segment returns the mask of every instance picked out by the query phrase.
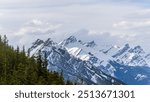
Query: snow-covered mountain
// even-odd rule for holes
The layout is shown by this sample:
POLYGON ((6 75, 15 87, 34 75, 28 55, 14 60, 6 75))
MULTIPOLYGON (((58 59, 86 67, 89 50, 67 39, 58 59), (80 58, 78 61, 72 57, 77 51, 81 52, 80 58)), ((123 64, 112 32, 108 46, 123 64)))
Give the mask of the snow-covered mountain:
POLYGON ((125 45, 121 47, 116 45, 112 45, 98 44, 93 41, 85 42, 73 36, 70 36, 70 37, 66 39, 59 43, 55 43, 52 39, 49 38, 48 40, 44 41, 39 39, 35 41, 29 50, 30 50, 31 57, 32 56, 36 56, 36 55, 41 49, 41 54, 45 55, 46 54, 48 62, 48 69, 53 71, 57 71, 59 72, 63 71, 65 79, 74 81, 78 83, 87 84, 150 84, 150 54, 147 53, 139 46, 132 47, 128 44, 125 45))

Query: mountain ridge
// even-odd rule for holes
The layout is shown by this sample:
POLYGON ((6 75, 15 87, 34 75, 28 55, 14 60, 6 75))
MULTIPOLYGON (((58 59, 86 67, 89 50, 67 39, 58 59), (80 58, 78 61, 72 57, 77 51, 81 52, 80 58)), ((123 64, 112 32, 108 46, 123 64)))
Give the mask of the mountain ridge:
POLYGON ((118 69, 117 67, 122 65, 127 67, 131 67, 123 72, 126 77, 125 73, 126 71, 126 73, 132 69, 132 67, 149 67, 145 70, 150 70, 149 66, 150 61, 149 54, 148 54, 143 50, 141 46, 130 47, 130 45, 125 43, 124 47, 122 47, 115 45, 107 47, 102 46, 98 47, 100 46, 93 41, 85 42, 81 41, 83 40, 78 39, 74 36, 71 36, 66 39, 60 42, 61 43, 56 43, 49 38, 44 42, 40 43, 35 49, 30 49, 32 54, 30 55, 36 55, 37 51, 41 50, 42 53, 46 53, 48 57, 47 56, 48 64, 48 69, 60 72, 62 69, 64 72, 64 76, 68 81, 68 78, 72 78, 70 79, 76 81, 78 80, 80 84, 82 80, 85 84, 108 84, 107 80, 109 79, 109 84, 117 84, 117 80, 116 83, 112 83, 112 80, 116 80, 114 79, 120 80, 120 84, 124 83, 129 84, 138 84, 138 81, 140 81, 139 84, 142 84, 142 81, 145 82, 144 80, 148 80, 146 84, 150 84, 148 82, 150 77, 149 75, 145 75, 145 77, 141 78, 143 80, 138 80, 138 78, 144 76, 142 72, 136 73, 135 74, 135 75, 130 78, 131 77, 128 77, 130 81, 130 79, 135 79, 135 83, 131 83, 125 80, 117 73, 121 73, 122 70, 118 69), (67 67, 69 69, 67 69, 63 67, 67 67), (116 65, 119 64, 118 66, 113 66, 116 65), (36 51, 32 51, 35 50, 36 48, 36 51))

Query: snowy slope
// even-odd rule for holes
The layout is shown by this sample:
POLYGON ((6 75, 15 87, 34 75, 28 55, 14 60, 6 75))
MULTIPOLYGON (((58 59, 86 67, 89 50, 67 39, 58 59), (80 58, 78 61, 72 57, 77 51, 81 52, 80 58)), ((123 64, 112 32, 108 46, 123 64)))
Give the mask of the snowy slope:
POLYGON ((97 44, 93 41, 85 42, 73 36, 70 36, 70 37, 64 40, 57 44, 49 38, 47 41, 43 41, 38 39, 37 41, 33 43, 33 45, 30 49, 32 55, 34 56, 40 49, 42 53, 46 53, 48 62, 48 69, 51 70, 61 72, 63 69, 65 79, 68 80, 73 80, 79 82, 77 83, 90 84, 123 84, 122 82, 126 83, 127 84, 150 84, 150 54, 146 53, 142 48, 143 47, 139 46, 132 47, 128 44, 124 45, 121 47, 115 45, 97 44))
MULTIPOLYGON (((64 75, 64 78, 67 80, 71 80, 76 82, 79 84, 125 84, 113 77, 106 74, 98 68, 92 64, 93 62, 91 58, 92 58, 92 55, 88 54, 88 52, 84 51, 81 49, 77 47, 70 47, 74 45, 71 45, 69 48, 65 47, 67 44, 75 42, 69 39, 69 41, 67 40, 63 45, 54 43, 51 43, 54 41, 49 40, 49 45, 44 43, 48 43, 48 41, 46 41, 38 46, 31 50, 31 54, 32 52, 33 50, 34 52, 35 53, 39 52, 36 50, 40 50, 42 55, 44 55, 46 52, 48 63, 48 69, 52 71, 56 71, 59 72, 63 71, 64 75)), ((86 46, 88 45, 83 44, 82 47, 84 46, 85 48, 90 49, 86 46)), ((36 54, 32 54, 34 57, 36 54)), ((74 43, 75 45, 79 43, 74 43)), ((89 46, 92 47, 94 46, 89 46)), ((33 46, 35 46, 34 44, 33 46)))
POLYGON ((121 64, 122 64, 130 66, 148 66, 148 63, 146 62, 145 55, 146 54, 143 49, 139 46, 136 46, 133 48, 130 47, 129 44, 127 44, 123 47, 114 55, 113 56, 116 60, 117 61, 121 64))

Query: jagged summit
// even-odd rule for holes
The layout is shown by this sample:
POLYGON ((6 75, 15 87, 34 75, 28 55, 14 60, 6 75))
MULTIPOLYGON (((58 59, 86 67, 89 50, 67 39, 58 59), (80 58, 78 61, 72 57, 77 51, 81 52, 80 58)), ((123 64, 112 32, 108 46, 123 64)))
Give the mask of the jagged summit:
POLYGON ((150 84, 150 54, 148 54, 143 50, 141 46, 135 46, 133 47, 128 44, 126 44, 121 47, 120 47, 116 45, 100 44, 100 45, 96 44, 94 40, 89 42, 85 42, 81 41, 84 39, 78 40, 75 36, 71 36, 69 37, 58 44, 53 41, 53 40, 49 38, 45 41, 38 39, 34 42, 31 48, 30 47, 32 55, 36 55, 36 54, 40 49, 42 53, 46 53, 47 58, 48 62, 48 69, 52 71, 54 71, 61 72, 63 69, 65 81, 66 80, 73 80, 79 82, 79 84, 82 80, 84 84, 123 84, 122 81, 127 84, 150 84))
POLYGON ((129 52, 134 53, 141 54, 145 53, 143 49, 142 50, 141 46, 135 46, 134 48, 129 50, 129 52))
POLYGON ((150 54, 147 54, 145 57, 145 58, 150 59, 150 54))
POLYGON ((60 41, 60 45, 65 46, 71 43, 73 43, 77 42, 77 40, 75 36, 70 36, 70 37, 61 42, 60 41))
POLYGON ((88 47, 95 47, 96 45, 97 44, 93 41, 85 43, 85 46, 88 47))
POLYGON ((32 43, 32 45, 29 49, 29 51, 31 51, 37 47, 44 43, 44 41, 40 39, 37 39, 36 41, 32 43))
POLYGON ((131 46, 127 43, 126 45, 125 43, 125 47, 129 47, 131 46))
POLYGON ((49 46, 56 45, 56 43, 50 38, 49 38, 44 42, 44 46, 49 46))
POLYGON ((113 58, 120 56, 121 55, 130 49, 130 45, 129 44, 125 44, 124 47, 120 48, 120 50, 114 55, 111 57, 115 57, 113 58))
POLYGON ((32 43, 33 45, 37 46, 43 43, 44 43, 44 41, 40 39, 37 39, 36 41, 32 43))

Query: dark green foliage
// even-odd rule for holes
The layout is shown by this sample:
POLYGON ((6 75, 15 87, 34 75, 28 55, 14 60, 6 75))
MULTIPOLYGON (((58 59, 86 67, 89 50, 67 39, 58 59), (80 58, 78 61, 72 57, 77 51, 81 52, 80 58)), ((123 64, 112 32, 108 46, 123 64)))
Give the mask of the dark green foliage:
POLYGON ((66 85, 73 85, 73 83, 71 81, 67 80, 66 85))
MULTIPOLYGON (((45 57, 44 60, 42 60, 40 52, 39 53, 37 57, 37 58, 30 57, 28 56, 30 55, 26 56, 25 49, 24 45, 22 49, 21 50, 18 46, 16 50, 15 51, 13 47, 8 45, 8 41, 6 36, 3 37, 3 39, 0 35, 0 84, 15 85, 63 85, 65 84, 64 79, 62 73, 53 72, 49 72, 47 69, 47 61, 45 57)), ((67 83, 68 85, 68 82, 67 83)))

